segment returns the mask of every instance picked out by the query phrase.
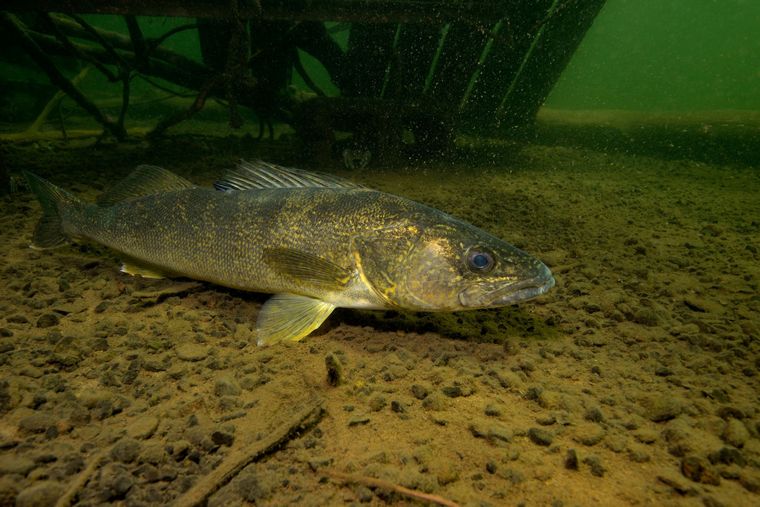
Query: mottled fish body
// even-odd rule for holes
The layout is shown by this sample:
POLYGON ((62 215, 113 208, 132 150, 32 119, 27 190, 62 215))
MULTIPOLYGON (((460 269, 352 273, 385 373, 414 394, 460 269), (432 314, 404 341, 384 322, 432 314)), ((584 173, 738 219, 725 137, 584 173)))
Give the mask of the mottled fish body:
POLYGON ((95 205, 84 202, 35 175, 27 174, 27 181, 42 203, 44 214, 35 231, 33 246, 44 249, 64 244, 69 238, 93 240, 118 252, 125 258, 123 272, 150 277, 184 276, 242 290, 275 294, 261 309, 257 324, 258 343, 301 339, 319 326, 335 307, 364 308, 398 308, 427 311, 450 311, 506 305, 542 294, 555 283, 548 269, 539 261, 503 241, 438 210, 401 197, 369 189, 338 178, 259 162, 243 163, 215 185, 216 189, 198 187, 166 170, 152 166, 140 166, 120 184, 102 196, 95 205))

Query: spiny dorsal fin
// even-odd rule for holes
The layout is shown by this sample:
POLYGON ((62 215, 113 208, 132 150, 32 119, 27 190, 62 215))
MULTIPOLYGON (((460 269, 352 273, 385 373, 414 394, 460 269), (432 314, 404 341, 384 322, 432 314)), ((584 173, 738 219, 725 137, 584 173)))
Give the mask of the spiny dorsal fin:
POLYGON ((100 196, 96 201, 99 207, 107 207, 117 203, 162 192, 182 190, 197 187, 193 183, 161 167, 149 165, 140 165, 126 177, 100 196))
POLYGON ((229 170, 222 179, 214 183, 214 187, 218 190, 226 192, 238 190, 264 189, 275 188, 303 188, 307 187, 326 188, 367 188, 361 185, 334 175, 311 172, 299 169, 284 167, 257 159, 253 163, 241 160, 235 169, 229 170))

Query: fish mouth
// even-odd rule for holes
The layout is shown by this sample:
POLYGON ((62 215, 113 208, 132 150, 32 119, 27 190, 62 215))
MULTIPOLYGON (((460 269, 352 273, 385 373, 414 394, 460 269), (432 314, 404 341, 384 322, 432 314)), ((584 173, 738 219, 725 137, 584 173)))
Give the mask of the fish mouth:
POLYGON ((540 274, 532 278, 509 284, 500 283, 489 290, 479 287, 463 290, 459 295, 460 302, 463 306, 472 308, 479 307, 494 307, 505 306, 531 299, 546 293, 555 286, 555 280, 551 272, 546 266, 542 265, 540 274))

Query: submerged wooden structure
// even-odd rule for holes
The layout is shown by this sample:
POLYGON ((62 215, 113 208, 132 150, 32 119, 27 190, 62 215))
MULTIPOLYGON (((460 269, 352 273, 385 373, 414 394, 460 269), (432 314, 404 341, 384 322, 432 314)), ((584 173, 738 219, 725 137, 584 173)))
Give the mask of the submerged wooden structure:
MULTIPOLYGON (((351 132, 361 145, 382 154, 404 149, 410 138, 422 155, 446 152, 456 132, 471 131, 512 136, 529 125, 606 0, 78 0, 4 0, 2 22, 57 86, 72 96, 115 136, 123 135, 123 125, 104 117, 58 72, 47 55, 73 56, 103 67, 116 67, 111 80, 124 79, 126 109, 129 73, 137 72, 158 77, 198 92, 192 108, 165 119, 155 130, 156 135, 200 109, 208 97, 217 96, 229 102, 231 125, 240 125, 239 105, 251 108, 266 121, 282 120, 293 124, 311 151, 326 156, 335 151, 335 131, 351 132), (196 17, 190 29, 198 29, 204 61, 202 65, 160 47, 161 41, 144 39, 136 15, 196 17), (340 91, 340 98, 320 97, 305 101, 285 94, 292 71, 300 72, 310 82, 296 51, 303 49, 321 62, 340 91), (77 13, 123 14, 129 29, 129 37, 88 26, 77 13), (348 47, 342 49, 330 36, 325 21, 349 23, 348 47), (36 27, 25 26, 13 13, 30 11, 46 13, 36 27)), ((315 94, 324 95, 313 83, 315 94)))

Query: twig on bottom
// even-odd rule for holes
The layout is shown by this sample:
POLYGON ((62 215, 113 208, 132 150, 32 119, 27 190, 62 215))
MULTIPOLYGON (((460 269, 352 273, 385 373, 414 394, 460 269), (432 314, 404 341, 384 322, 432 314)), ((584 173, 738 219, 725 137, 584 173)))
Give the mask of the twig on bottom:
POLYGON ((232 451, 222 463, 214 470, 204 477, 182 496, 175 500, 174 505, 185 507, 203 505, 211 495, 235 477, 244 467, 281 448, 285 443, 299 435, 304 431, 314 426, 322 419, 324 412, 321 400, 313 400, 288 423, 283 425, 264 439, 254 442, 232 451))
POLYGON ((82 490, 89 481, 91 477, 98 468, 110 449, 106 449, 99 452, 92 458, 87 466, 69 486, 67 490, 58 500, 55 505, 55 507, 68 507, 74 504, 82 490))
POLYGON ((447 507, 461 507, 455 502, 436 495, 421 492, 383 480, 371 477, 348 474, 332 470, 322 470, 321 472, 333 478, 346 482, 361 484, 373 488, 379 488, 394 492, 407 497, 447 507))

